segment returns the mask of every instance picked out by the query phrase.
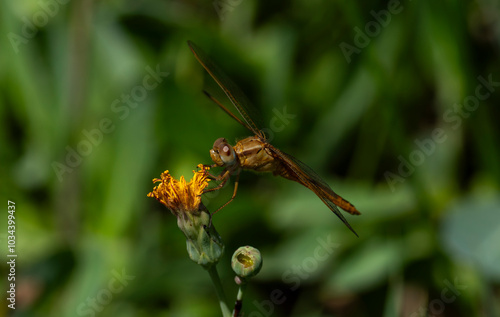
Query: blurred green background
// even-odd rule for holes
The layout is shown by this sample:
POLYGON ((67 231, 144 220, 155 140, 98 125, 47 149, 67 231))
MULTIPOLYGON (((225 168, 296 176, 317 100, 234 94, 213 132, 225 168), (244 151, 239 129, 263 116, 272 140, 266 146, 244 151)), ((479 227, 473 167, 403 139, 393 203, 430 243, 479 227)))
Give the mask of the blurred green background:
MULTIPOLYGON (((2 289, 7 290, 7 200, 16 202, 16 316, 221 316, 216 297, 206 271, 188 259, 184 238, 170 212, 146 194, 154 188, 151 180, 167 169, 177 178, 184 174, 189 180, 198 163, 212 163, 208 152, 216 138, 225 137, 232 143, 250 134, 203 95, 202 89, 214 90, 214 84, 189 50, 186 41, 195 41, 236 82, 262 112, 264 124, 284 111, 295 118, 277 123, 284 128, 273 132, 272 144, 301 159, 322 175, 335 191, 353 203, 363 214, 358 217, 345 215, 360 237, 356 238, 311 191, 295 183, 269 175, 243 173, 235 201, 214 217, 214 223, 226 244, 226 253, 218 268, 231 305, 237 293, 230 267, 230 256, 238 246, 251 245, 260 249, 264 258, 263 271, 250 283, 243 305, 244 316, 500 316, 500 93, 500 5, 498 1, 321 1, 261 2, 250 0, 180 1, 91 1, 45 0, 0 2, 0 109, 1 201, 2 289)), ((231 185, 203 199, 213 212, 233 194, 231 185)), ((0 315, 12 314, 3 292, 0 315)))

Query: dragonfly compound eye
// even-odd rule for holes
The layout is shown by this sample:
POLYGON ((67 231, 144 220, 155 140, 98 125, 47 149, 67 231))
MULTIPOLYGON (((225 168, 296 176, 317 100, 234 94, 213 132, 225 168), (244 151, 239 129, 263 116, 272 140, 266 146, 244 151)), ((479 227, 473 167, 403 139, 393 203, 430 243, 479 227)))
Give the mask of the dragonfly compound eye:
POLYGON ((235 161, 235 156, 236 156, 232 147, 227 143, 221 143, 219 146, 218 152, 222 161, 226 164, 232 165, 235 161))
POLYGON ((222 148, 222 151, 221 151, 224 155, 228 156, 226 155, 230 155, 231 151, 230 152, 230 147, 228 145, 224 145, 222 148))
POLYGON ((226 144, 227 144, 227 142, 225 138, 219 138, 214 142, 213 147, 214 150, 219 151, 221 149, 221 145, 226 144))
POLYGON ((226 162, 234 157, 232 149, 230 145, 226 143, 222 143, 224 144, 220 144, 219 147, 218 152, 220 156, 221 154, 222 159, 226 162))
POLYGON ((225 139, 221 138, 217 140, 216 140, 214 144, 214 150, 216 150, 220 155, 225 156, 230 156, 232 155, 232 151, 231 147, 227 142, 225 139))

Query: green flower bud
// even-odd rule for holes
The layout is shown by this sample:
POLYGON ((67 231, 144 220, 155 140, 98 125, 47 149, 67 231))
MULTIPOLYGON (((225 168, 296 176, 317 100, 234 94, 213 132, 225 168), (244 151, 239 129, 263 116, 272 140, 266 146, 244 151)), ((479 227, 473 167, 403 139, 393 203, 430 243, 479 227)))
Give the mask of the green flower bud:
POLYGON ((195 213, 182 213, 182 216, 178 217, 178 226, 184 233, 186 237, 187 250, 190 258, 198 264, 206 268, 216 264, 222 256, 224 251, 224 245, 220 236, 213 225, 210 226, 210 215, 202 203, 200 206, 200 212, 197 216, 195 213))
POLYGON ((231 265, 234 272, 240 277, 244 279, 252 277, 258 274, 262 267, 262 258, 259 250, 253 247, 249 246, 245 246, 237 249, 234 253, 232 257, 231 265))

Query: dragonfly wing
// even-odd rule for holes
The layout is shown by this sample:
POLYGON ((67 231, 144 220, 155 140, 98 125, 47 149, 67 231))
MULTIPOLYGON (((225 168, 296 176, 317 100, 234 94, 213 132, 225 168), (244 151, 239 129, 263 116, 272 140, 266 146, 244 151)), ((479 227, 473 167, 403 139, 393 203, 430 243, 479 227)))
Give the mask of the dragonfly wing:
POLYGON ((265 138, 262 131, 261 132, 263 126, 260 120, 261 116, 256 108, 252 104, 240 89, 208 56, 204 51, 192 42, 188 40, 188 44, 195 57, 221 88, 235 107, 247 125, 245 126, 248 128, 256 135, 261 136, 264 140, 265 138))
POLYGON ((269 144, 268 147, 273 153, 275 158, 279 159, 286 167, 288 172, 291 173, 296 180, 313 191, 340 219, 357 237, 357 234, 345 218, 341 213, 338 207, 340 207, 348 212, 352 214, 359 215, 360 213, 352 204, 335 193, 325 181, 321 179, 321 177, 308 166, 296 158, 276 148, 269 144))
POLYGON ((235 115, 228 109, 219 101, 216 98, 206 91, 204 91, 205 95, 211 100, 215 103, 225 112, 235 120, 246 128, 250 131, 253 131, 253 129, 248 126, 246 122, 244 122, 239 118, 235 115))

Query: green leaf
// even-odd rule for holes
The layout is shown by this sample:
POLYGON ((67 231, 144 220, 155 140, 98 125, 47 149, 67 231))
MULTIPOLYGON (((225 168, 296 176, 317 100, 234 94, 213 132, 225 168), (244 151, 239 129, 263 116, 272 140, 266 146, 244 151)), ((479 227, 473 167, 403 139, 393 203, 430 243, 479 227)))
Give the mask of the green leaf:
POLYGON ((403 247, 397 241, 383 241, 374 239, 362 247, 354 254, 343 262, 328 282, 328 288, 335 292, 357 292, 371 288, 387 279, 389 275, 396 271, 401 267, 403 247))
POLYGON ((500 281, 500 249, 497 244, 500 240, 500 197, 484 197, 478 195, 461 199, 452 206, 443 220, 443 227, 441 237, 443 246, 448 253, 457 261, 467 261, 481 271, 488 278, 500 281))

